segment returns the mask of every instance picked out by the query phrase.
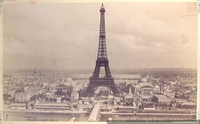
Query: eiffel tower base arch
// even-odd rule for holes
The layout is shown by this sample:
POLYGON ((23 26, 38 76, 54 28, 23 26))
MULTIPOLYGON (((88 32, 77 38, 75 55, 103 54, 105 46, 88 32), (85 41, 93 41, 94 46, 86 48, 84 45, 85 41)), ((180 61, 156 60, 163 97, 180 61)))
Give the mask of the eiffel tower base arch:
POLYGON ((112 91, 115 96, 119 93, 118 92, 114 82, 114 79, 112 78, 90 78, 90 82, 85 91, 83 96, 86 97, 88 97, 92 90, 98 87, 103 86, 108 88, 112 91))

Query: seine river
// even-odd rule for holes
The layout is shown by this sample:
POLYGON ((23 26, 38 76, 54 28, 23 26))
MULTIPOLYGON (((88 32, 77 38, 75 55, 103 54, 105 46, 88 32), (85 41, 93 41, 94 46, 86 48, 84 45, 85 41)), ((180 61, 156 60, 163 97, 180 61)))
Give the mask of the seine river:
MULTIPOLYGON (((4 114, 4 121, 69 121, 72 117, 76 117, 77 121, 87 121, 87 118, 88 120, 90 114, 65 114, 45 113, 33 113, 29 116, 28 117, 24 117, 23 115, 18 112, 7 112, 5 113, 4 114)), ((140 116, 130 115, 121 115, 101 114, 100 121, 108 121, 106 120, 110 117, 114 120, 176 120, 174 119, 183 120, 187 120, 185 119, 191 120, 195 120, 195 117, 193 116, 173 116, 162 116, 164 115, 157 116, 145 115, 140 116)))

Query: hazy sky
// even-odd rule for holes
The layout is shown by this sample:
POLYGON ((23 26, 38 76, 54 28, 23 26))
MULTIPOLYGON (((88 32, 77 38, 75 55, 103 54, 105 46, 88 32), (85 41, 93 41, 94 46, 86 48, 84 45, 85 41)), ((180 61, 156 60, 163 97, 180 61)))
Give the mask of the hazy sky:
MULTIPOLYGON (((30 68, 63 69, 73 68, 90 69, 94 69, 97 54, 99 34, 100 14, 99 10, 102 3, 63 3, 61 4, 11 4, 3 6, 3 46, 4 44, 3 56, 4 68, 30 68)), ((136 68, 178 68, 182 67, 189 68, 197 68, 197 6, 195 2, 193 3, 104 3, 106 11, 105 16, 106 28, 107 51, 110 67, 111 69, 136 68)))

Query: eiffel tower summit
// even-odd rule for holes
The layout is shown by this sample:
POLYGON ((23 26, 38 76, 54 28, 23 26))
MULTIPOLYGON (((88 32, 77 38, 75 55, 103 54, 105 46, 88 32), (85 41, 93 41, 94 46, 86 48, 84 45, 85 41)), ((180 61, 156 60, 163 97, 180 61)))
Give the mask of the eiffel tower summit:
POLYGON ((84 94, 85 97, 89 97, 88 96, 91 92, 91 91, 100 86, 103 86, 108 88, 112 91, 114 95, 118 94, 118 92, 115 85, 114 80, 114 79, 111 74, 109 66, 109 63, 107 55, 106 42, 105 25, 105 8, 102 2, 102 5, 100 9, 100 25, 99 40, 98 53, 97 57, 96 64, 93 74, 90 78, 90 81, 88 86, 84 94), (104 67, 105 71, 105 76, 103 77, 99 77, 101 67, 104 67))

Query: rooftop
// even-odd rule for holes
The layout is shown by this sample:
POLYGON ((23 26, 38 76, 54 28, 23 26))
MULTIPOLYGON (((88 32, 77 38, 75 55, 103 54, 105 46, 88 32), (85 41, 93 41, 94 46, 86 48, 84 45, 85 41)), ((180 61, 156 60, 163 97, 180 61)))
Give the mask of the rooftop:
POLYGON ((143 87, 154 87, 152 85, 146 82, 144 83, 139 83, 138 86, 143 87))

